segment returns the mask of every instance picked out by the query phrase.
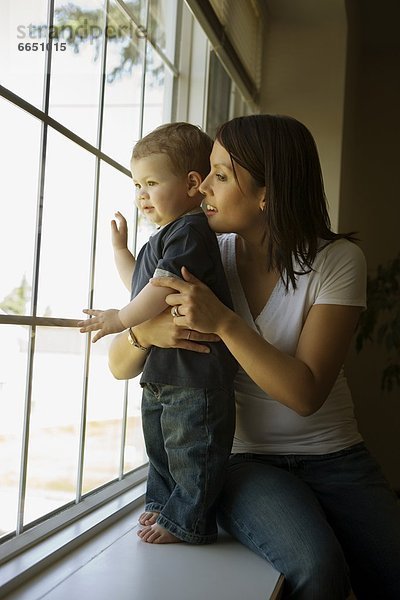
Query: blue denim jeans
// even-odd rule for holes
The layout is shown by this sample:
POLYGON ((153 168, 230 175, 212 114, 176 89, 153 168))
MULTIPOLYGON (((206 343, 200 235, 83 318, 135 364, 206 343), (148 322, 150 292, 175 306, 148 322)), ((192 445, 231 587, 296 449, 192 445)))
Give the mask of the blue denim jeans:
POLYGON ((352 588, 358 600, 371 599, 400 600, 400 502, 388 485, 379 467, 364 445, 360 443, 344 450, 326 455, 280 455, 237 454, 232 456, 219 502, 218 519, 222 527, 273 565, 286 577, 283 598, 301 600, 344 600, 352 588))
POLYGON ((216 502, 222 487, 225 471, 231 450, 235 419, 234 390, 218 389, 184 388, 168 385, 147 383, 143 385, 142 408, 142 421, 147 453, 149 458, 149 470, 146 497, 146 510, 160 512, 157 522, 178 538, 193 544, 213 543, 217 539, 216 502))

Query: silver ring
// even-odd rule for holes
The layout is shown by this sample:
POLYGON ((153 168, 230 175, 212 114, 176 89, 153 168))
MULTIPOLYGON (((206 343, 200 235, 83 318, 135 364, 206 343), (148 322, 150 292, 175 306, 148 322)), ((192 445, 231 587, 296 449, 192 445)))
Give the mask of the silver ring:
POLYGON ((187 340, 190 340, 191 330, 188 331, 187 340))
POLYGON ((183 316, 179 313, 179 309, 178 305, 175 305, 172 309, 171 313, 173 317, 176 317, 183 316))

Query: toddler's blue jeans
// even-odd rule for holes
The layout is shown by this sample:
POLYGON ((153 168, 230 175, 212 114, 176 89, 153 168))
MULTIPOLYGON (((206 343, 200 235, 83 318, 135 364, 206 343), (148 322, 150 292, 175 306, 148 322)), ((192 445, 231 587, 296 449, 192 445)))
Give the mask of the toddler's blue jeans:
POLYGON ((146 510, 160 512, 157 522, 178 538, 193 544, 211 543, 217 539, 216 510, 216 501, 222 487, 228 459, 231 451, 235 419, 234 389, 199 389, 147 383, 143 385, 142 408, 142 421, 147 453, 149 458, 149 470, 146 497, 146 510))

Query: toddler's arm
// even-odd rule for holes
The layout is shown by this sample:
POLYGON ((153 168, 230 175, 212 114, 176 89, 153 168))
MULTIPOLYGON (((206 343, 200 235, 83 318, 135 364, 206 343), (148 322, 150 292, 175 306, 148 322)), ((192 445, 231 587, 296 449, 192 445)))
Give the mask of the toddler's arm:
MULTIPOLYGON (((127 305, 119 311, 120 322, 126 326, 123 328, 133 327, 158 315, 168 306, 165 300, 166 296, 176 292, 171 288, 164 288, 167 293, 154 293, 154 286, 148 283, 134 299, 127 305)), ((159 292, 162 288, 158 288, 159 292)))
POLYGON ((130 292, 131 286, 133 272, 136 265, 136 259, 129 250, 127 246, 128 231, 127 222, 124 216, 119 211, 115 213, 116 219, 111 221, 111 234, 114 253, 114 261, 121 279, 125 286, 130 292))
POLYGON ((79 322, 80 332, 85 333, 91 331, 98 331, 92 341, 95 342, 103 337, 112 333, 118 333, 129 327, 135 326, 156 316, 160 313, 168 306, 165 300, 166 296, 176 291, 171 288, 158 288, 148 283, 141 291, 129 304, 120 310, 116 309, 109 309, 104 311, 93 309, 84 309, 84 313, 93 317, 84 321, 79 322))

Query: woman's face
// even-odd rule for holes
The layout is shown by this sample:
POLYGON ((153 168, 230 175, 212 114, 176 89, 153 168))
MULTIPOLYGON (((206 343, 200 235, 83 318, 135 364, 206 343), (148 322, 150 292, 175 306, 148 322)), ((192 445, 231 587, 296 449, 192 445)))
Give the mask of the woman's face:
POLYGON ((209 221, 210 226, 215 232, 222 233, 234 232, 242 235, 247 232, 251 232, 253 228, 259 229, 264 222, 262 218, 262 210, 265 205, 265 188, 257 187, 251 175, 246 169, 235 163, 236 180, 229 154, 219 142, 215 141, 210 158, 211 170, 200 186, 200 190, 205 196, 202 204, 209 221))

